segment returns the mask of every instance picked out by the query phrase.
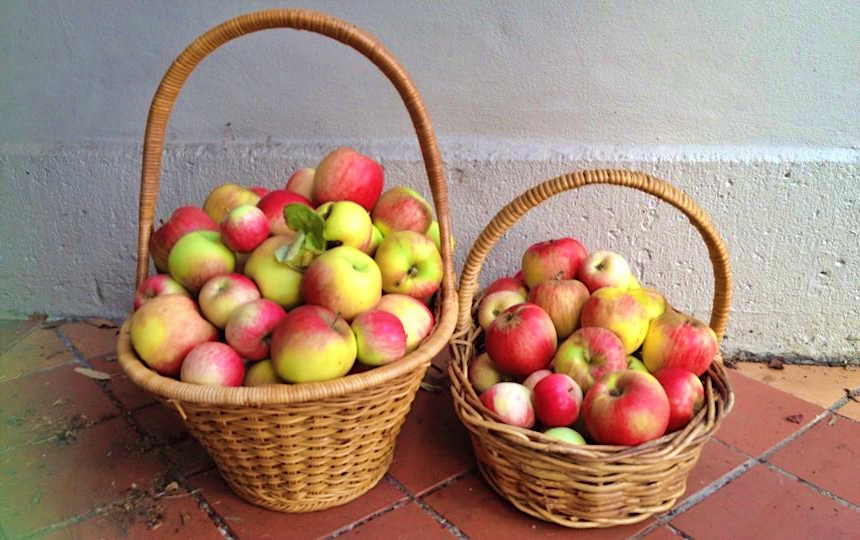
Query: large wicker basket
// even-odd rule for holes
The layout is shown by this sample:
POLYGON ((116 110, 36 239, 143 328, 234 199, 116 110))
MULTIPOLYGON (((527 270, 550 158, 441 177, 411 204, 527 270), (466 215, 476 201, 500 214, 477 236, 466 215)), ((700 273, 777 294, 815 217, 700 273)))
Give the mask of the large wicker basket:
POLYGON ((481 473, 492 488, 522 511, 539 518, 573 528, 606 527, 639 522, 654 514, 671 509, 685 491, 687 476, 698 460, 702 448, 731 408, 734 398, 721 357, 717 357, 704 377, 707 404, 684 429, 635 447, 599 445, 576 446, 553 440, 538 432, 501 423, 481 403, 468 378, 468 365, 481 347, 482 331, 475 321, 475 306, 481 297, 476 288, 480 272, 487 255, 501 237, 527 212, 547 199, 560 193, 593 184, 607 184, 636 189, 665 201, 685 214, 704 239, 714 271, 715 286, 710 325, 721 339, 725 330, 730 299, 730 269, 726 249, 708 217, 689 197, 668 183, 641 173, 615 170, 595 170, 564 175, 544 182, 526 191, 498 212, 476 240, 464 265, 460 282, 460 304, 457 328, 452 338, 453 358, 449 365, 455 409, 469 433, 481 473))
POLYGON ((305 10, 277 9, 250 13, 226 21, 197 38, 177 57, 162 79, 152 102, 145 133, 140 197, 136 284, 140 284, 149 272, 149 246, 161 173, 161 162, 168 117, 182 87, 194 68, 209 54, 229 40, 257 31, 274 28, 307 30, 332 38, 358 51, 380 69, 397 90, 411 118, 419 143, 439 222, 444 270, 442 289, 436 298, 436 327, 413 353, 392 364, 327 382, 231 388, 191 385, 158 375, 143 364, 131 347, 128 318, 122 328, 118 346, 119 360, 125 372, 138 385, 177 410, 191 432, 210 454, 228 485, 245 500, 270 509, 288 512, 314 511, 346 503, 368 491, 384 476, 392 460, 395 440, 422 379, 433 358, 448 344, 457 316, 456 280, 450 243, 450 218, 448 198, 437 141, 421 95, 400 62, 374 37, 352 25, 321 13, 305 10))

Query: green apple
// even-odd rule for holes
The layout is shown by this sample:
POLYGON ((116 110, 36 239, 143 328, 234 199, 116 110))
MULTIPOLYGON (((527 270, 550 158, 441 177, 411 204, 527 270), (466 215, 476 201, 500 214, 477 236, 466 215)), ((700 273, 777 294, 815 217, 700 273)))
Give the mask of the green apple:
POLYGON ((251 253, 244 265, 244 273, 256 283, 260 290, 262 297, 274 301, 288 310, 302 303, 301 288, 302 275, 301 271, 283 260, 284 253, 288 251, 293 241, 293 237, 279 235, 273 236, 266 240, 251 253))
POLYGON ((635 357, 630 354, 627 358, 627 369, 639 371, 646 373, 650 373, 645 365, 642 361, 635 357))
MULTIPOLYGON (((441 245, 439 225, 438 221, 434 220, 427 231, 426 230, 425 235, 433 241, 439 251, 441 252, 441 245)), ((453 235, 451 235, 450 238, 451 249, 453 250, 456 245, 453 235)))
POLYGON ((329 250, 316 257, 305 270, 301 283, 301 293, 307 303, 323 306, 338 314, 348 321, 352 321, 357 315, 374 307, 382 296, 382 277, 379 268, 373 258, 352 246, 340 246, 329 250))
POLYGON ((584 437, 575 430, 568 427, 554 427, 545 431, 544 434, 548 437, 567 442, 576 445, 582 445, 586 444, 584 437))
POLYGON ((323 235, 327 248, 335 247, 340 245, 351 246, 364 252, 368 250, 372 237, 373 225, 369 214, 362 206, 352 201, 345 201, 327 202, 317 207, 316 212, 324 219, 323 235))
POLYGON ((367 254, 373 256, 384 238, 380 230, 374 225, 372 225, 372 230, 370 243, 365 251, 367 254))
POLYGON ((283 382, 276 374, 273 364, 269 358, 250 364, 246 371, 243 386, 259 386, 269 384, 279 384, 283 382))
POLYGON ((171 277, 192 292, 196 294, 209 279, 218 275, 234 272, 236 265, 236 258, 234 253, 222 242, 220 233, 212 231, 201 230, 189 233, 179 239, 171 250, 168 259, 168 269, 171 277))
POLYGON ((271 340, 271 358, 275 371, 280 378, 291 383, 296 383, 331 380, 346 375, 355 363, 357 352, 356 340, 350 325, 343 317, 324 307, 316 305, 305 305, 294 309, 275 327, 271 340))
POLYGON ((146 302, 133 314, 130 323, 130 331, 131 343, 143 362, 156 372, 168 376, 178 376, 185 356, 200 343, 218 340, 218 329, 202 316, 195 302, 187 296, 175 294, 155 296, 146 302))
POLYGON ((443 275, 443 263, 439 251, 431 240, 422 234, 414 231, 398 231, 386 236, 376 251, 374 258, 382 274, 382 288, 387 293, 399 293, 426 300, 440 288, 443 275))

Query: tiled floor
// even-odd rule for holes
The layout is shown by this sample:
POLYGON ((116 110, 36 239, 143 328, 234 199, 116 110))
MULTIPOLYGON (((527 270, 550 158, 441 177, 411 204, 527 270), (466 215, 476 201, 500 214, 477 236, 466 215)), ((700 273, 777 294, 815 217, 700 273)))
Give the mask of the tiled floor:
POLYGON ((860 389, 860 368, 791 366, 779 371, 760 364, 740 364, 730 373, 737 399, 735 408, 706 448, 688 480, 688 492, 673 510, 636 525, 601 530, 573 531, 525 516, 491 491, 477 472, 466 432, 456 419, 448 393, 420 391, 397 443, 394 463, 385 479, 364 496, 339 508, 308 514, 282 514, 250 506, 231 493, 200 446, 188 435, 177 416, 126 380, 115 359, 116 328, 108 321, 95 320, 59 323, 32 321, 0 321, 0 538, 239 538, 243 539, 320 538, 418 539, 429 538, 649 538, 802 538, 815 539, 860 538, 860 403, 845 392, 860 389), (74 369, 88 368, 111 375, 109 379, 96 380, 74 369))

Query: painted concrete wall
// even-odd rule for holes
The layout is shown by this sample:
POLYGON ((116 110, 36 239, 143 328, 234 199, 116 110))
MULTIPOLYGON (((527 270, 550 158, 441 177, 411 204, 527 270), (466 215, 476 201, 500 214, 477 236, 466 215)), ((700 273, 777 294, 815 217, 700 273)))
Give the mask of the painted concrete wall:
MULTIPOLYGON (((860 166, 860 7, 854 2, 723 2, 697 6, 665 0, 651 3, 531 1, 411 2, 387 1, 307 1, 288 4, 320 9, 353 22, 379 37, 403 62, 422 91, 441 142, 451 194, 458 270, 473 240, 498 209, 533 183, 568 171, 600 167, 636 168, 666 178, 688 192, 711 216, 730 248, 735 282, 726 353, 789 354, 818 361, 857 361, 860 356, 860 166)), ((194 37, 233 15, 282 3, 215 1, 0 3, 0 317, 13 317, 40 311, 57 317, 99 315, 121 319, 129 307, 135 255, 135 225, 143 129, 151 96, 169 63, 194 37)), ((171 119, 158 215, 165 219, 176 205, 201 203, 208 190, 225 180, 279 186, 291 168, 314 165, 335 144, 350 144, 384 163, 390 184, 408 184, 428 194, 409 120, 393 89, 378 71, 353 51, 319 36, 289 31, 267 31, 230 43, 205 60, 186 84, 171 119)), ((493 251, 481 282, 514 271, 527 244, 563 233, 577 236, 591 249, 614 249, 633 261, 643 282, 663 289, 674 304, 707 319, 713 285, 707 255, 694 230, 677 211, 643 195, 612 188, 591 188, 557 197, 526 216, 493 251)))

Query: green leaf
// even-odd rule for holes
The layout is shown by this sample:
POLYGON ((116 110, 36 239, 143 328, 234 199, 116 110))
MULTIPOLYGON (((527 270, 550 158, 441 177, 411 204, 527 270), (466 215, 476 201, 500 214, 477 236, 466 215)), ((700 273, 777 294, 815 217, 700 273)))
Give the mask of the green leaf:
POLYGON ((312 209, 305 205, 300 203, 292 203, 285 206, 284 213, 286 222, 289 227, 295 230, 305 234, 304 246, 312 250, 322 251, 325 249, 324 230, 324 219, 312 209))

